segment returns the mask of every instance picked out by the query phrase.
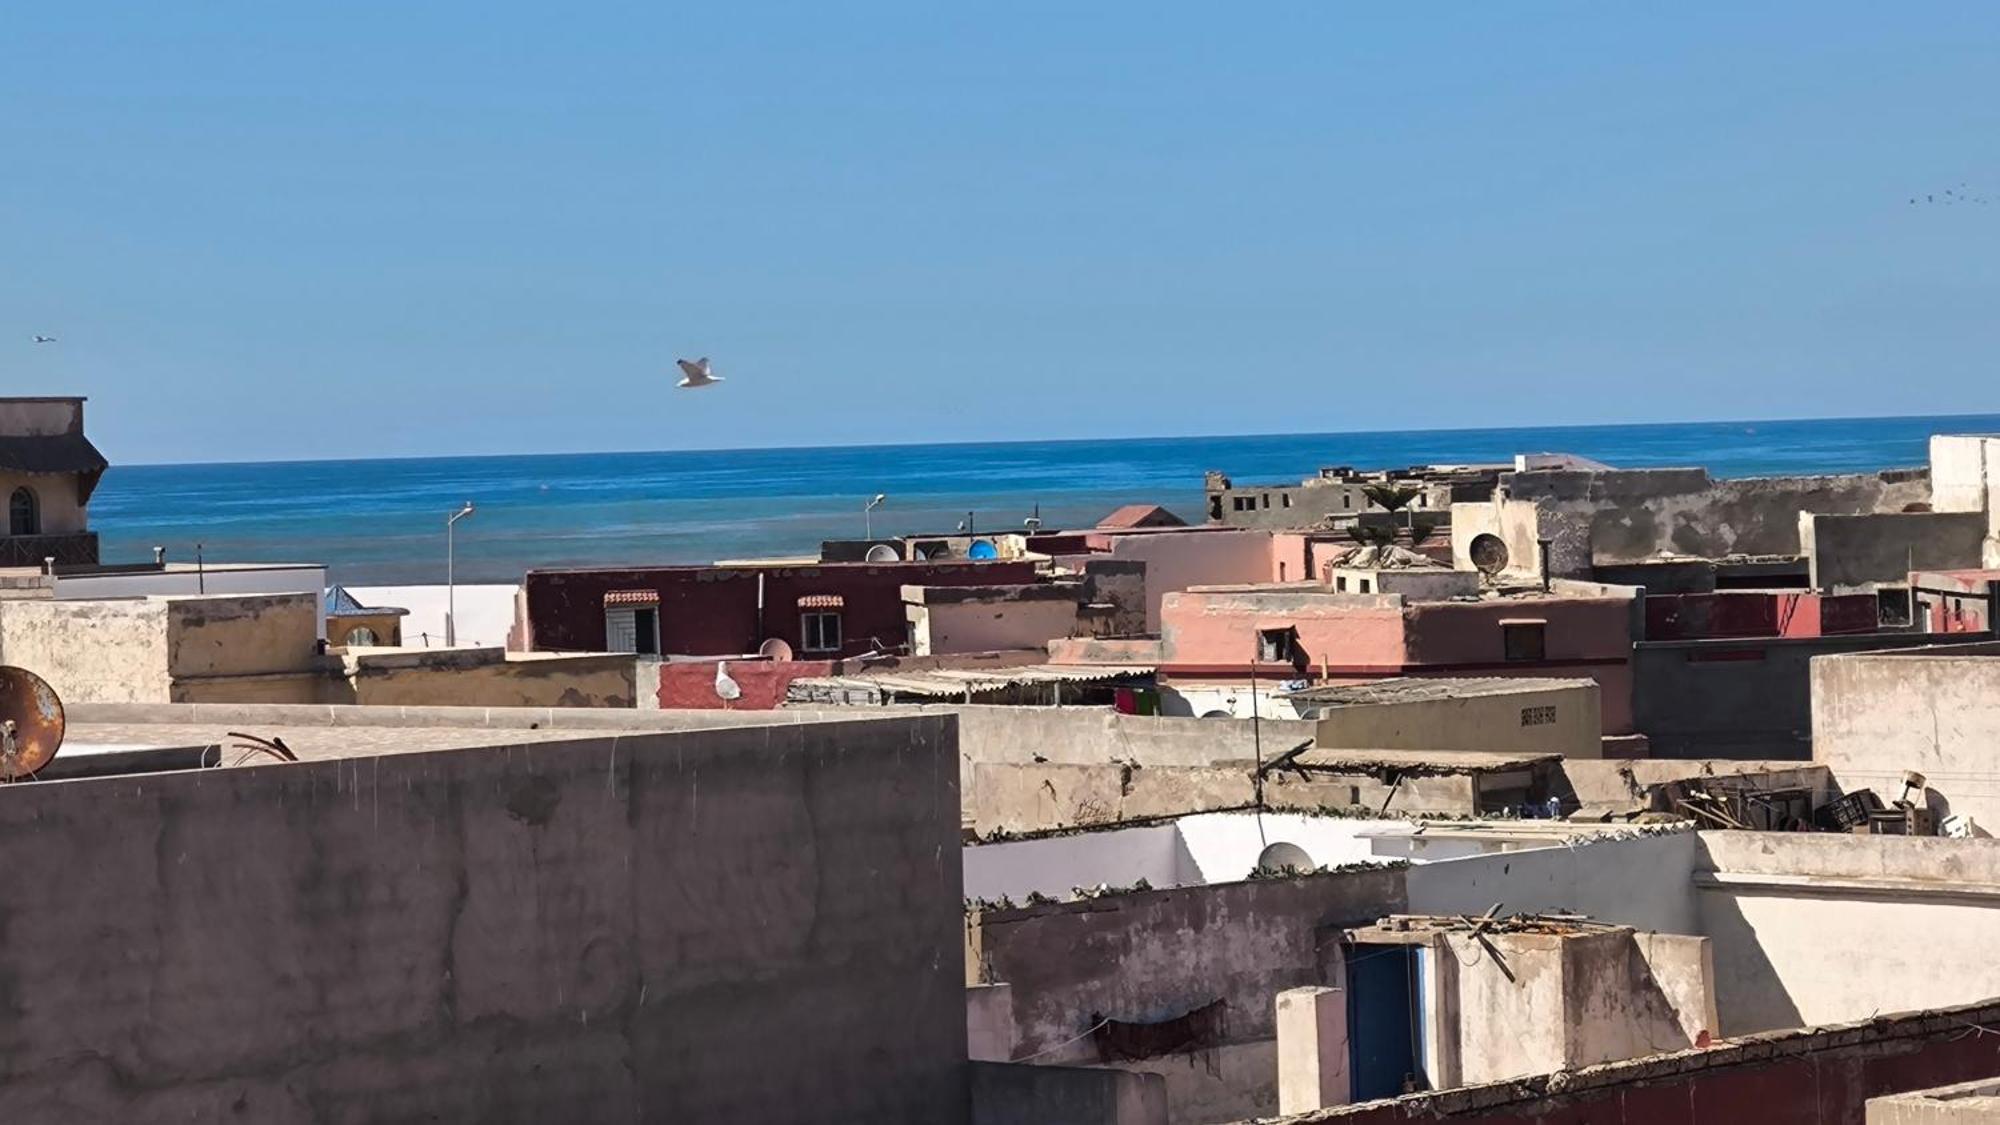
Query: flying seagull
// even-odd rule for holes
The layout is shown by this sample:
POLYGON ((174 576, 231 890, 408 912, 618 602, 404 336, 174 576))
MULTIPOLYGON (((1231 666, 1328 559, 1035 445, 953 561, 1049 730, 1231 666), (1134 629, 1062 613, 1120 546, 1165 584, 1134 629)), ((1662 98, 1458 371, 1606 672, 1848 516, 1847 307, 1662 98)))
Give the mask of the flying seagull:
POLYGON ((710 360, 705 357, 695 360, 680 359, 676 361, 685 376, 678 384, 679 388, 687 389, 704 387, 722 381, 721 377, 712 375, 710 360))
POLYGON ((32 337, 35 344, 45 344, 57 342, 56 337, 37 334, 32 337))

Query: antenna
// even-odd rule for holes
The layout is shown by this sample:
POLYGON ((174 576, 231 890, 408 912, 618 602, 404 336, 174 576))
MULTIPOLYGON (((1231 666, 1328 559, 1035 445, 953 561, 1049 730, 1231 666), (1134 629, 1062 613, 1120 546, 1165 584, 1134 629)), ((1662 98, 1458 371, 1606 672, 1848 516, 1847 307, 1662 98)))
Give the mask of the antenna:
POLYGON ((25 669, 12 666, 0 666, 0 783, 16 781, 33 776, 53 759, 62 743, 66 724, 63 705, 52 688, 41 677, 25 669))

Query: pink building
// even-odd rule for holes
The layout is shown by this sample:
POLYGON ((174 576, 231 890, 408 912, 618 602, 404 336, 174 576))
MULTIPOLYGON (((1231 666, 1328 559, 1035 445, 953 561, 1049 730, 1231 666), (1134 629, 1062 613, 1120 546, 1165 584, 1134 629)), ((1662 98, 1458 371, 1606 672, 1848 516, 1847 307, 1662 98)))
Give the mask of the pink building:
POLYGON ((1412 676, 1508 675, 1569 678, 1587 676, 1600 684, 1605 734, 1632 732, 1631 647, 1642 626, 1635 588, 1564 582, 1552 593, 1493 595, 1464 600, 1415 601, 1398 594, 1333 593, 1317 585, 1197 588, 1165 596, 1162 607, 1159 673, 1161 684, 1242 683, 1252 674, 1275 681, 1341 682, 1412 676))

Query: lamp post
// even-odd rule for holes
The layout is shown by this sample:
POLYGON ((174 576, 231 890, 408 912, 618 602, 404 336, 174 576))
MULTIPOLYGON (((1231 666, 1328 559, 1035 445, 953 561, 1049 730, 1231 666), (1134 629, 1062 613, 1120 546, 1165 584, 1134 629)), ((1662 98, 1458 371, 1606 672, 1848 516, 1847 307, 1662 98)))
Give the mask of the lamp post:
POLYGON ((864 511, 864 538, 872 540, 872 512, 886 501, 886 494, 878 493, 865 504, 864 511))
POLYGON ((474 504, 468 499, 461 509, 449 515, 447 521, 447 615, 445 623, 445 647, 455 647, 455 551, 454 536, 456 522, 474 513, 474 504))

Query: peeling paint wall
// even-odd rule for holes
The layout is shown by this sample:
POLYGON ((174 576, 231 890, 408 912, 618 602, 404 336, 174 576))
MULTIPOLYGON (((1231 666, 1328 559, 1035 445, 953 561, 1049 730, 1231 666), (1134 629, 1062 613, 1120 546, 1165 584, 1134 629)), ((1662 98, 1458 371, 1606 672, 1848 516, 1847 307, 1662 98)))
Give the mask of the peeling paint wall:
POLYGON ((1094 901, 975 913, 967 916, 969 969, 979 976, 1011 985, 1019 1055, 1047 1051, 1038 1062, 1091 1066, 1101 1062, 1089 1037, 1076 1038, 1100 1015, 1137 1022, 1170 1018, 1220 999, 1226 1002, 1227 1038, 1212 1050, 1171 1054, 1126 1067, 1164 1074, 1175 1124, 1224 1121, 1277 1111, 1275 996, 1286 988, 1325 983, 1336 943, 1325 941, 1325 928, 1359 924, 1403 909, 1401 870, 1350 872, 1121 895, 1094 901))
POLYGON ((1902 772, 1915 769, 1928 777, 1928 789, 1920 796, 1937 815, 1968 814, 1992 832, 2000 833, 2000 762, 1996 762, 1995 747, 2000 745, 2000 655, 1989 644, 1822 657, 1810 663, 1810 690, 1813 760, 1830 768, 1842 789, 1872 788, 1887 801, 1900 794, 1902 772))

